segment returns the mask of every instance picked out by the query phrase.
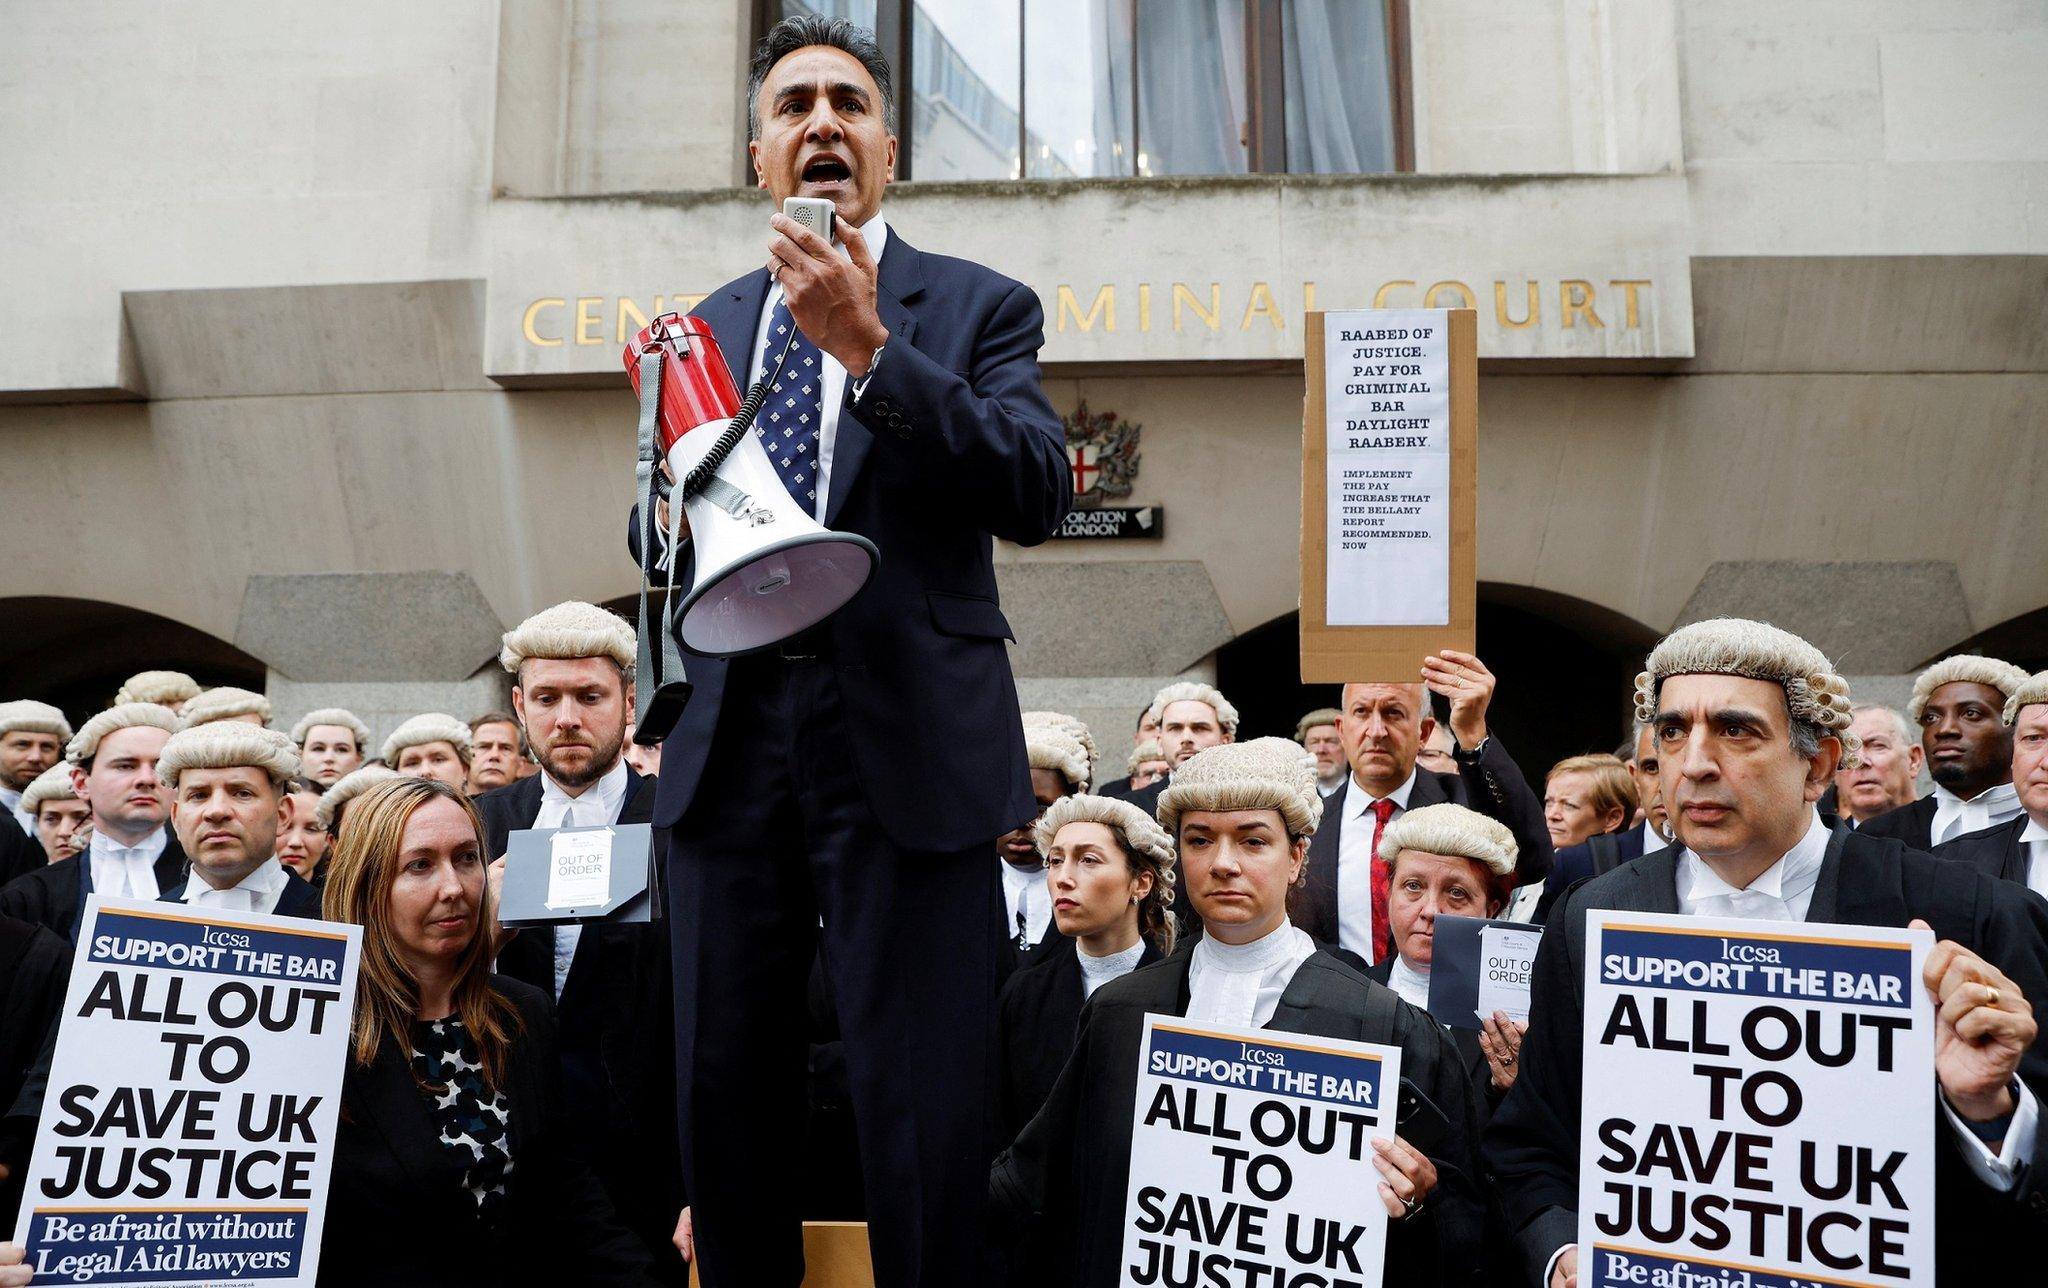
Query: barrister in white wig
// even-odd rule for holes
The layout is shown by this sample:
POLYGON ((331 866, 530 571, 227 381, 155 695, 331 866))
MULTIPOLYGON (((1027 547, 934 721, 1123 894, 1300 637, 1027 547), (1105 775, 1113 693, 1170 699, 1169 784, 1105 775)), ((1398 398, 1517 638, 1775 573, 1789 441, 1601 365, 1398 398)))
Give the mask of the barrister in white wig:
POLYGON ((296 749, 285 733, 240 721, 222 720, 194 725, 169 738, 158 763, 159 776, 171 795, 173 827, 192 864, 185 882, 161 894, 164 901, 200 907, 318 919, 321 901, 311 885, 282 864, 275 851, 282 804, 299 762, 296 749))
POLYGON ((168 738, 177 731, 179 718, 163 705, 129 702, 98 713, 82 725, 65 747, 74 789, 91 810, 91 838, 86 851, 71 861, 51 863, 17 876, 0 890, 0 912, 41 924, 69 938, 75 934, 89 894, 96 893, 151 900, 183 879, 185 854, 167 825, 168 798, 157 775, 158 758, 168 738))
POLYGON ((1848 686, 1824 654, 1800 637, 1761 622, 1718 618, 1681 628, 1655 647, 1636 683, 1637 719, 1653 729, 1661 792, 1678 841, 1570 888, 1552 910, 1532 973, 1532 1011, 1514 1085, 1487 1128, 1486 1154, 1530 1281, 1559 1288, 1582 1270, 1576 1263, 1585 925, 1591 908, 1892 927, 1928 922, 1938 939, 1924 981, 1936 1002, 1936 1281, 1962 1284, 1979 1278, 1991 1250, 2035 1246, 2048 1232, 2048 1199, 2037 1148, 2040 1097, 2048 1092, 2048 1051, 2036 1047, 2037 1009, 2048 996, 2048 905, 2013 885, 1861 830, 1829 829, 1815 808, 1843 757, 1856 755, 1848 686))
POLYGON ((1895 837, 1914 849, 1927 850, 1969 833, 2009 822, 2021 812, 2011 773, 2012 737, 2003 717, 2004 706, 2028 675, 2022 668, 1994 658, 1965 654, 1945 658, 1918 675, 1908 705, 1908 716, 1918 728, 1934 790, 1929 796, 1872 818, 1857 829, 1875 837, 1895 837))
POLYGON ((2021 884, 2048 898, 2048 671, 2042 671, 2016 686, 2006 703, 2002 718, 2010 728, 2013 745, 2012 780, 2022 810, 2009 821, 1954 838, 1931 851, 1939 858, 1969 863, 1988 875, 2021 884))
MULTIPOLYGON (((1449 1127, 1426 1154, 1396 1136, 1373 1144, 1381 1181, 1377 1198, 1392 1216, 1383 1283, 1400 1286, 1469 1282, 1478 1268, 1484 1221, 1476 1153, 1478 1127, 1472 1084, 1438 1024, 1312 941, 1287 920, 1287 893, 1301 878, 1309 838, 1323 813, 1312 756, 1289 739, 1263 738, 1211 747, 1182 762, 1159 804, 1159 822, 1178 843, 1180 873, 1204 929, 1190 952, 1180 952, 1101 986, 1082 1009, 1075 1049, 1042 1108, 991 1168, 991 1198, 1013 1233, 1022 1230, 1056 1260, 1051 1281, 1106 1288, 1120 1283, 1137 1071, 1146 1015, 1184 1016, 1193 1022, 1399 1045, 1404 1078, 1440 1109, 1449 1127)), ((1184 1261, 1169 1269, 1165 1282, 1192 1280, 1184 1261)))
POLYGON ((466 724, 450 715, 436 712, 416 715, 405 721, 387 737, 382 749, 381 760, 402 775, 433 779, 460 790, 465 788, 471 752, 471 732, 466 724))
MULTIPOLYGON (((520 929, 498 952, 497 971, 546 991, 556 1002, 564 1091, 570 1117, 620 1217, 675 1279, 684 1271, 670 1239, 683 1203, 675 1109, 672 980, 667 927, 659 922, 520 929)), ((635 772, 621 756, 634 705, 635 630, 631 623, 596 605, 571 600, 536 613, 503 635, 499 661, 513 679, 513 709, 541 771, 475 797, 489 859, 503 858, 512 832, 526 829, 651 823, 657 783, 635 772)))
POLYGON ((43 864, 47 848, 38 842, 33 812, 23 806, 22 795, 38 776, 62 761, 63 747, 72 735, 71 727, 60 709, 38 701, 22 700, 0 703, 0 884, 43 864))
POLYGON ((86 844, 89 836, 90 808, 78 795, 67 763, 58 763, 39 775, 22 794, 22 807, 34 823, 35 837, 50 863, 74 857, 86 844))
MULTIPOLYGON (((999 980, 1026 964, 1058 937, 1044 877, 1044 859, 1035 839, 1035 818, 1002 835, 996 843, 1003 900, 1002 916, 994 929, 1002 950, 997 955, 999 980)), ((1040 815, 1055 802, 1087 790, 1093 773, 1093 741, 1080 721, 1057 713, 1027 712, 1023 725, 1033 791, 1040 815)))
POLYGON ((1143 786, 1133 787, 1118 783, 1106 785, 1102 794, 1130 801, 1146 813, 1155 813, 1160 796, 1171 780, 1172 771, 1200 750, 1234 741, 1241 715, 1232 703, 1214 686, 1194 681, 1178 681, 1157 690, 1141 724, 1156 726, 1156 738, 1167 764, 1167 774, 1143 786))
POLYGON ((175 715, 180 713, 184 704, 201 693, 201 687, 189 674, 172 670, 147 670, 129 677, 116 693, 112 705, 118 706, 133 703, 150 703, 167 707, 175 715))
POLYGON ((401 776, 398 772, 382 764, 368 764, 348 773, 320 796, 315 815, 316 823, 328 833, 330 849, 338 843, 348 806, 352 801, 378 784, 401 776))
POLYGON ((310 711, 294 724, 290 732, 291 741, 299 748, 302 775, 324 791, 364 764, 371 733, 366 723, 346 708, 331 707, 310 711))
POLYGON ((182 727, 187 729, 214 722, 229 721, 268 727, 272 716, 272 705, 264 695, 233 686, 222 686, 206 690, 185 702, 180 710, 182 727))

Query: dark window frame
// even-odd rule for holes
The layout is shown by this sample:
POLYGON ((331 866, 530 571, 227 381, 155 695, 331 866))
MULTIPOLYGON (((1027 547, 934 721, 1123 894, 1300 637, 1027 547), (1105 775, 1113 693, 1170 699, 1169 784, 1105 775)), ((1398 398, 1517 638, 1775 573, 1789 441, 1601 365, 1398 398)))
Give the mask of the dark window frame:
MULTIPOLYGON (((1285 120, 1285 86, 1282 30, 1284 0, 1246 0, 1246 149, 1248 173, 1288 174, 1285 120)), ((876 0, 875 38, 893 69, 897 95, 898 130, 897 181, 916 180, 916 140, 912 124, 913 48, 910 0, 876 0)), ((1394 117, 1394 173, 1414 172, 1414 118, 1410 45, 1409 0, 1381 0, 1385 13, 1390 93, 1394 117)), ((1017 0, 1019 26, 1017 104, 1019 157, 1028 156, 1027 75, 1024 40, 1026 0, 1017 0)), ((782 0, 753 0, 749 56, 780 13, 782 0)), ((1137 50, 1134 40, 1129 81, 1133 87, 1130 125, 1132 174, 1114 177, 1133 178, 1140 150, 1137 50)), ((1136 30, 1139 0, 1124 0, 1131 30, 1136 30)), ((1032 182, 1027 173, 1012 182, 1032 182)))

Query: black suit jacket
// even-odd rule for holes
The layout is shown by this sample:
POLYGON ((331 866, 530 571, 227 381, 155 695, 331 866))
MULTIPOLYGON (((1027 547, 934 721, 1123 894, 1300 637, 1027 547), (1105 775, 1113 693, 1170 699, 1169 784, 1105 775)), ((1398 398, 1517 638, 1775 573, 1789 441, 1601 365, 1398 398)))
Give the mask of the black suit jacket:
MULTIPOLYGON (((895 844, 914 851, 959 851, 987 842, 1036 815, 1006 641, 1015 637, 998 603, 991 538, 1036 546, 1056 531, 1071 502, 1071 479, 1061 424, 1041 390, 1037 353, 1043 341, 1042 308, 1031 289, 975 263, 919 251, 892 227, 878 267, 878 312, 891 337, 857 407, 848 394, 837 423, 824 526, 868 537, 881 553, 872 581, 823 626, 850 736, 848 747, 875 817, 895 844)), ((693 799, 714 739, 729 662, 684 652, 693 694, 665 747, 654 823, 673 827, 693 799)), ((712 326, 740 389, 749 386, 751 353, 770 283, 760 268, 706 296, 692 313, 712 326)), ((679 554, 678 584, 692 585, 691 548, 679 554)), ((639 556, 637 510, 628 545, 639 556)))
POLYGON ((503 1224, 493 1227, 482 1222, 411 1075, 409 1056, 387 1037, 367 1067, 350 1060, 344 1082, 319 1275, 321 1284, 425 1288, 495 1288, 536 1283, 638 1285, 652 1283, 646 1249, 622 1228, 577 1145, 565 1114, 559 1076, 555 1027, 545 993, 500 975, 492 982, 516 1006, 523 1028, 513 1039, 505 1077, 512 1165, 503 1224))
MULTIPOLYGON (((1553 854, 1540 800, 1497 737, 1489 737, 1477 764, 1461 765, 1459 774, 1439 774, 1417 769, 1407 809, 1448 802, 1464 805, 1507 826, 1516 839, 1518 850, 1517 885, 1541 879, 1550 871, 1553 854)), ((1290 912, 1293 921, 1321 943, 1340 943, 1338 880, 1346 800, 1357 789, 1355 780, 1350 780, 1324 800, 1322 820, 1310 841, 1305 878, 1295 894, 1290 912)))
MULTIPOLYGON (((1121 1260, 1137 1073, 1146 1014, 1185 1015, 1188 1005, 1192 943, 1164 960, 1105 984, 1083 1007, 1074 1051, 1041 1109, 991 1169, 991 1198, 1006 1241, 1035 1237, 1067 1271, 1049 1281, 1098 1288, 1123 1283, 1121 1260)), ((1367 1033, 1365 998, 1377 985, 1327 952, 1317 951, 1296 970, 1266 1030, 1391 1043, 1403 1049, 1402 1075, 1442 1110, 1451 1125, 1444 1142, 1430 1157, 1438 1169, 1439 1187, 1418 1214, 1391 1226, 1383 1283, 1390 1286, 1479 1283, 1484 1204, 1474 1143, 1478 1127, 1472 1089, 1453 1048, 1433 1018, 1393 997, 1392 1035, 1367 1033)))
POLYGON ((1161 777, 1144 787, 1132 789, 1129 778, 1122 779, 1105 786, 1099 794, 1115 799, 1125 800, 1135 805, 1150 817, 1156 817, 1157 803, 1160 796, 1169 784, 1170 775, 1161 777))
POLYGON ((17 877, 46 865, 47 858, 38 837, 23 830, 10 810, 0 809, 0 887, 17 877))
POLYGON ((1860 834, 1877 838, 1899 839, 1909 850, 1930 851, 1932 847, 1932 827, 1936 811, 1936 802, 1932 794, 1873 818, 1853 829, 1860 834))
MULTIPOLYGON (((1533 916, 1536 924, 1543 924, 1557 901, 1573 883, 1596 875, 1591 843, 1580 843, 1555 852, 1552 868, 1545 879, 1544 890, 1533 916)), ((1617 835, 1616 840, 1620 863, 1630 862, 1643 855, 1643 825, 1638 824, 1617 835)))
MULTIPOLYGON (((1078 1022, 1084 1002, 1084 983, 1074 939, 1059 935, 1034 953, 1031 965, 1014 973, 1002 987, 998 1007, 999 1058, 998 1119, 1001 1140, 1011 1140, 1040 1109, 1073 1049, 1078 1022)), ((1158 949, 1146 940, 1136 970, 1160 960, 1158 949)))
MULTIPOLYGON (((1532 1283, 1557 1248, 1575 1241, 1582 1075, 1585 927, 1588 908, 1676 914, 1679 909, 1675 880, 1678 847, 1674 844, 1572 888, 1560 901, 1538 949, 1532 977, 1532 1014, 1516 1082, 1486 1130, 1486 1159, 1497 1180, 1532 1283)), ((1806 918, 1813 923, 1902 927, 1917 916, 1928 920, 1939 938, 1956 940, 2001 968, 2033 1003, 2037 1021, 2048 1025, 2048 902, 1960 865, 1846 828, 1833 830, 1806 918)), ((1939 1283, 1966 1283, 1977 1277, 1989 1250, 2036 1246, 2048 1233, 2048 1191, 2039 1164, 2029 1169, 2014 1192, 1995 1195, 1970 1174, 1947 1123, 1935 1124, 1938 1221, 1934 1237, 1939 1283)), ((2048 1044, 2038 1043, 2021 1061, 2020 1073, 2038 1098, 2048 1101, 2048 1044)))
MULTIPOLYGON (((8 1114, 32 1073, 40 1067, 47 1077, 41 1054, 50 1046, 64 1003, 72 954, 71 946, 52 930, 11 917, 0 916, 0 1114, 8 1114)), ((9 1178, 0 1181, 0 1230, 12 1231, 23 1190, 36 1124, 35 1114, 26 1110, 22 1116, 8 1117, 0 1128, 0 1164, 9 1168, 9 1178)), ((42 1097, 36 1096, 34 1109, 39 1110, 42 1097)))
MULTIPOLYGON (((619 1215, 643 1241, 669 1277, 678 1277, 682 1269, 668 1240, 683 1199, 675 1110, 672 984, 668 935, 663 923, 585 924, 557 1008, 564 1081, 572 1124, 590 1139, 589 1153, 619 1215)), ((540 811, 544 774, 535 774, 478 797, 475 802, 486 824, 485 848, 494 859, 505 854, 510 832, 532 828, 540 811)), ((498 957, 497 970, 552 997, 554 987, 553 938, 528 930, 515 936, 498 957)), ((629 768, 618 824, 650 823, 657 783, 629 768)))
MULTIPOLYGON (((87 895, 91 892, 89 851, 82 851, 76 856, 29 871, 0 888, 0 913, 41 924, 69 939, 74 939, 87 895)), ((160 891, 181 885, 186 875, 186 857, 175 835, 166 827, 166 848, 153 867, 160 891)))
MULTIPOLYGON (((288 881, 273 910, 273 915, 318 920, 322 915, 321 895, 312 885, 288 868, 284 870, 288 881)), ((183 902, 190 877, 189 873, 186 879, 160 896, 162 902, 183 902)))
POLYGON ((1967 862, 1987 876, 2028 885, 2030 858, 2027 848, 2020 840, 2029 822, 2029 816, 2023 812, 2006 823, 1960 836, 1935 848, 1932 852, 1938 858, 1967 862))

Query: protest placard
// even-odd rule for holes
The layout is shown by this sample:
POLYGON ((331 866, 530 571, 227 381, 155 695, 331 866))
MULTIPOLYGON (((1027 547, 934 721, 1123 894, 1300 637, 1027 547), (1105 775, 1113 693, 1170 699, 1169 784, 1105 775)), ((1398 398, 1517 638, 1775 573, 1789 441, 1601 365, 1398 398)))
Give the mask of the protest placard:
POLYGON ((360 938, 360 927, 182 905, 92 896, 82 923, 17 1233, 40 1284, 311 1285, 315 1280, 340 1089, 347 1056, 360 938))
POLYGON ((1381 1282, 1388 1218, 1379 1196, 1370 1139, 1394 1135, 1402 1054, 1397 1047, 1247 1029, 1194 1027, 1175 1017, 1147 1015, 1137 1087, 1124 1246, 1125 1285, 1208 1283, 1315 1284, 1335 1288, 1373 1288, 1381 1282))
POLYGON ((1479 1031, 1497 1009, 1517 1021, 1527 1021, 1530 1005, 1530 972, 1542 932, 1542 927, 1507 921, 1440 915, 1433 924, 1428 1010, 1442 1024, 1479 1031))
POLYGON ((1579 1208, 1581 1286, 1678 1284, 1754 1288, 1933 1283, 1934 1173, 1933 1007, 1919 979, 1934 937, 1927 931, 1596 911, 1588 917, 1579 1208))

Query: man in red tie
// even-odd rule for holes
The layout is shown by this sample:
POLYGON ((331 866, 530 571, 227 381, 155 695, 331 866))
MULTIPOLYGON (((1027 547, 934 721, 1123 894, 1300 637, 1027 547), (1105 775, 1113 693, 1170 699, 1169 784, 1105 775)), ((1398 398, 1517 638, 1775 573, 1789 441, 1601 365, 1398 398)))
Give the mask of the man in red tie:
POLYGON ((1539 798, 1485 722, 1496 679, 1477 656, 1447 649, 1424 660, 1419 683, 1353 683, 1344 687, 1338 728, 1350 769, 1349 779, 1326 799, 1324 823, 1311 842, 1307 870, 1292 919, 1317 940, 1347 948, 1369 962, 1378 962, 1390 951, 1387 866, 1373 860, 1387 824, 1406 810, 1447 801, 1467 806, 1508 826, 1519 846, 1518 885, 1542 879, 1553 857, 1539 798), (1440 774, 1417 768, 1417 755, 1437 726, 1428 704, 1431 691, 1447 699, 1457 772, 1440 774))

